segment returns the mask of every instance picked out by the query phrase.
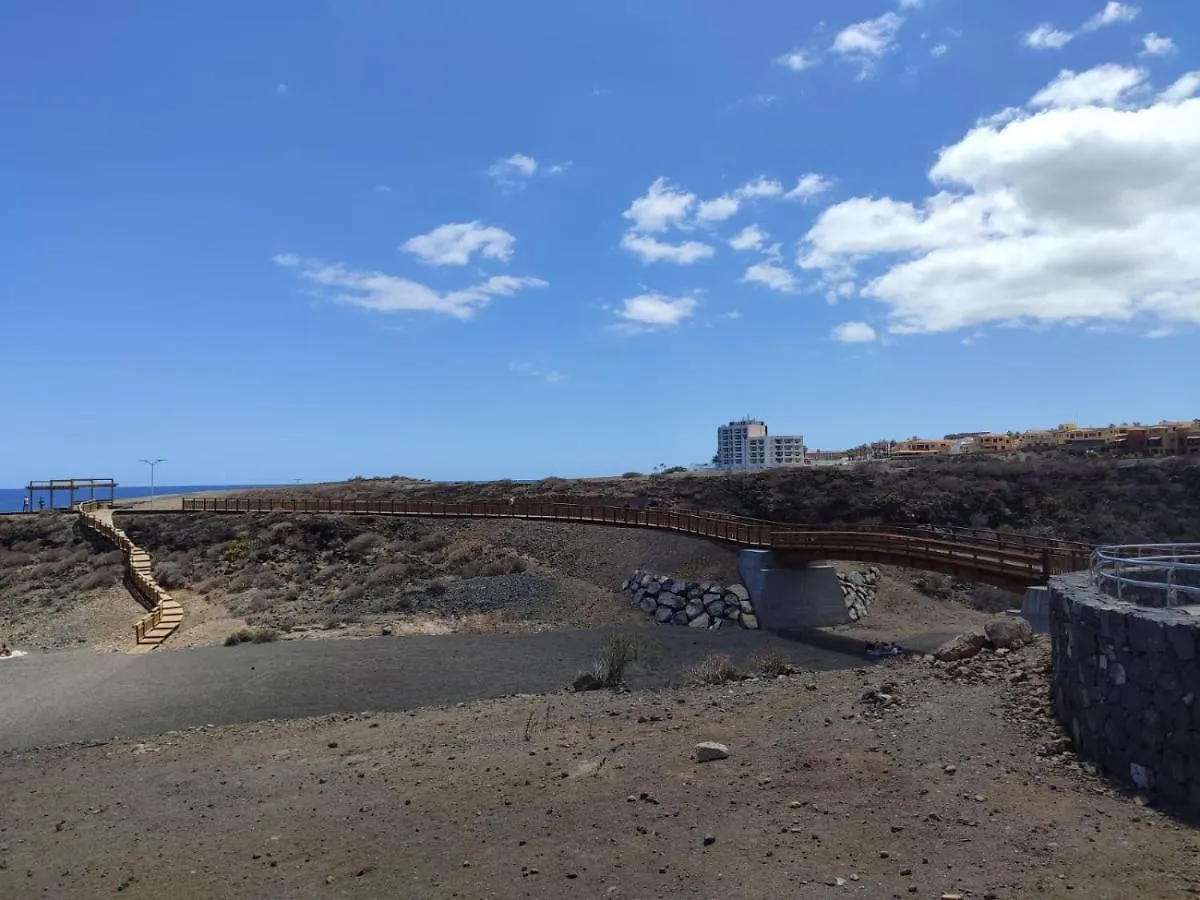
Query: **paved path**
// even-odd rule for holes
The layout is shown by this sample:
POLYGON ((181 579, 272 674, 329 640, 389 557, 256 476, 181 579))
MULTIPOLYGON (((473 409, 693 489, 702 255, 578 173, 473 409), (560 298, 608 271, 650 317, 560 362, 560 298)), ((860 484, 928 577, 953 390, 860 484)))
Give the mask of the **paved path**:
MULTIPOLYGON (((143 656, 72 651, 34 655, 0 664, 0 750, 18 750, 58 743, 144 736, 207 724, 228 724, 346 712, 400 710, 522 693, 554 692, 591 663, 605 635, 597 630, 535 634, 414 636, 354 640, 332 639, 161 651, 143 656)), ((782 647, 798 665, 815 669, 842 668, 867 664, 856 643, 835 637, 814 637, 820 646, 756 632, 660 628, 645 634, 664 650, 657 672, 632 680, 633 687, 653 687, 678 678, 680 671, 712 652, 727 652, 741 661, 765 647, 782 647)))

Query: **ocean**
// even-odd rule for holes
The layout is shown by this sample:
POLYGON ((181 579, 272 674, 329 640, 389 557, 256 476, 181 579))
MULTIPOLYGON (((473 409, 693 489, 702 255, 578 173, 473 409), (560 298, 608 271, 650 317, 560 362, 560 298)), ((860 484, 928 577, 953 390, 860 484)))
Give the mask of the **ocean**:
MULTIPOLYGON (((196 493, 206 491, 248 489, 258 487, 271 487, 271 485, 156 485, 154 489, 155 494, 173 494, 196 493)), ((28 492, 23 488, 0 489, 0 513, 21 511, 28 492)), ((119 485, 114 493, 117 499, 149 496, 150 486, 131 486, 119 485)), ((69 499, 66 491, 55 491, 55 507, 64 508, 68 506, 69 499)), ((35 492, 33 500, 34 510, 38 508, 39 499, 44 499, 49 507, 49 496, 47 492, 35 492)), ((108 490, 97 490, 96 499, 108 499, 108 490)), ((76 501, 89 499, 86 490, 76 493, 76 501)))

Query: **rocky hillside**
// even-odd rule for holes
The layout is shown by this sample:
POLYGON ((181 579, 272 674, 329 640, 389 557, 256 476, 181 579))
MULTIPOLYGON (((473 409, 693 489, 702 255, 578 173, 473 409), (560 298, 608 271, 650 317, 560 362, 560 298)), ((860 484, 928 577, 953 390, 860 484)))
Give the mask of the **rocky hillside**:
POLYGON ((1123 460, 1067 457, 1033 457, 1023 460, 955 458, 904 464, 871 464, 848 469, 819 469, 732 475, 685 474, 580 480, 547 479, 536 483, 434 484, 403 479, 366 479, 283 490, 287 496, 438 500, 501 499, 511 496, 550 500, 675 507, 716 511, 797 523, 921 523, 1011 530, 1102 543, 1200 540, 1200 459, 1123 460))

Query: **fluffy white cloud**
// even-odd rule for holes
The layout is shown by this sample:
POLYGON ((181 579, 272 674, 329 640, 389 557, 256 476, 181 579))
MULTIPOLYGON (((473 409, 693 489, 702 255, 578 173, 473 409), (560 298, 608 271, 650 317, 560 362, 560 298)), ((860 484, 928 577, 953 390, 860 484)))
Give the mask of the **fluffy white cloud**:
POLYGON ((776 64, 781 65, 793 71, 802 71, 816 65, 818 61, 816 57, 800 49, 793 49, 793 50, 780 56, 775 60, 776 64))
POLYGON ((522 363, 510 362, 508 365, 509 371, 516 373, 543 380, 549 383, 558 383, 566 380, 566 375, 556 370, 546 370, 529 363, 522 363))
POLYGON ((769 263, 760 263, 751 266, 747 269, 742 279, 743 282, 759 284, 776 291, 787 293, 797 291, 798 283, 793 273, 781 266, 769 263))
POLYGON ((1062 69, 1055 79, 1032 98, 1031 105, 1038 107, 1077 107, 1097 104, 1112 105, 1123 101, 1128 93, 1141 86, 1147 76, 1146 70, 1111 64, 1105 64, 1080 73, 1062 69))
POLYGON ((944 43, 931 47, 930 54, 933 56, 939 58, 947 53, 949 49, 948 45, 944 43))
POLYGON ((711 200, 700 202, 697 207, 696 216, 697 221, 705 223, 713 223, 723 221, 737 213, 740 207, 740 199, 730 195, 723 195, 711 200))
POLYGON ((903 17, 893 12, 888 12, 875 19, 856 23, 845 28, 837 34, 830 50, 860 65, 860 78, 868 78, 873 71, 875 63, 894 48, 896 35, 905 21, 903 17))
POLYGON ((815 173, 808 173, 801 177, 794 188, 785 195, 786 199, 805 201, 826 191, 832 186, 832 182, 823 176, 815 173))
POLYGON ((877 336, 875 329, 867 323, 859 321, 849 321, 836 326, 831 333, 831 337, 838 341, 846 343, 867 343, 875 341, 877 336))
POLYGON ((454 223, 443 225, 426 234, 410 238, 399 248, 433 265, 466 265, 476 253, 487 259, 506 261, 511 258, 515 237, 502 229, 474 221, 466 223, 454 223))
POLYGON ((1023 36, 1023 42, 1025 46, 1035 49, 1060 49, 1072 41, 1076 37, 1074 33, 1058 29, 1049 24, 1041 24, 1023 36))
POLYGON ((1144 318, 1156 327, 1200 323, 1200 168, 1200 99, 1164 96, 1127 109, 1114 105, 1128 99, 1126 91, 1108 90, 1104 98, 1087 105, 1068 103, 1017 111, 977 124, 961 140, 941 150, 928 175, 937 191, 919 205, 891 198, 854 198, 826 209, 806 236, 797 262, 804 268, 820 270, 827 283, 844 283, 870 270, 858 292, 888 307, 891 332, 943 332, 995 323, 1114 324, 1144 318))
POLYGON ((698 303, 691 297, 671 298, 655 293, 647 293, 623 300, 622 308, 615 313, 626 326, 633 326, 635 330, 657 329, 675 326, 693 314, 698 303))
POLYGON ((729 240, 729 244, 735 251, 758 250, 769 235, 753 224, 746 227, 739 233, 729 240))
POLYGON ((1157 35, 1154 31, 1142 37, 1143 50, 1138 55, 1145 56, 1164 56, 1175 52, 1177 48, 1173 40, 1169 37, 1157 35))
POLYGON ((506 190, 514 191, 523 189, 528 179, 534 176, 538 170, 538 162, 528 155, 517 153, 507 158, 498 160, 488 168, 487 173, 498 185, 506 190))
POLYGON ((664 177, 659 177, 651 185, 646 194, 634 200, 630 207, 622 215, 633 222, 635 230, 643 232, 658 232, 683 222, 697 201, 695 194, 677 189, 671 186, 664 177))
POLYGON ((1087 20, 1082 27, 1084 31, 1094 31, 1109 25, 1134 21, 1140 13, 1140 8, 1114 0, 1110 0, 1102 10, 1087 20))
POLYGON ((768 198, 778 196, 783 192, 782 184, 778 180, 769 179, 764 176, 760 176, 739 187, 735 192, 738 197, 744 199, 753 199, 768 198))
POLYGON ((622 237, 621 246, 639 256, 644 263, 669 262, 681 265, 688 265, 713 256, 715 251, 711 245, 696 241, 687 241, 675 244, 660 241, 653 237, 630 231, 622 237))
POLYGON ((313 259, 302 260, 294 254, 280 254, 273 259, 278 265, 299 269, 300 277, 320 287, 334 289, 333 299, 341 303, 379 312, 415 311, 440 313, 464 320, 470 318, 496 296, 511 296, 521 289, 548 287, 544 280, 532 277, 494 276, 468 288, 444 293, 414 281, 375 271, 358 271, 349 269, 340 263, 328 263, 313 259))
POLYGON ((1200 90, 1200 71, 1192 71, 1182 76, 1159 95, 1159 101, 1167 103, 1180 103, 1196 95, 1200 90))

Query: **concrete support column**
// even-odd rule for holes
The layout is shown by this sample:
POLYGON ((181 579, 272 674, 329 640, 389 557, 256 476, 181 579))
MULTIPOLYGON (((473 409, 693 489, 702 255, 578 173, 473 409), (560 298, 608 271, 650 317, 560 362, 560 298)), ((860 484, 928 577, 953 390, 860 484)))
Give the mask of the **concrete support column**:
POLYGON ((1032 586, 1027 589, 1021 608, 1021 617, 1029 622, 1034 632, 1038 634, 1048 634, 1050 630, 1050 597, 1049 588, 1045 586, 1032 586))
POLYGON ((851 621, 835 568, 831 563, 819 562, 790 566, 781 565, 771 550, 741 550, 739 557, 739 574, 743 585, 748 589, 761 629, 779 632, 846 624, 851 621))

